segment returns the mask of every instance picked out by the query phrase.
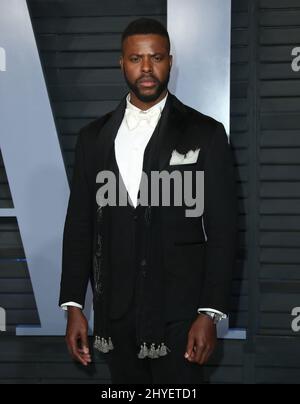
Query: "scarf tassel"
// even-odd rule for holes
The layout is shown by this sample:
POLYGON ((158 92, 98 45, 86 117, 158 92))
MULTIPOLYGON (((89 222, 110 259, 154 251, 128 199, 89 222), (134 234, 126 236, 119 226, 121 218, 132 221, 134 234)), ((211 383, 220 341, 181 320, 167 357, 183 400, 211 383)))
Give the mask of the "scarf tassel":
POLYGON ((147 347, 146 343, 144 342, 145 343, 141 345, 140 353, 139 351, 138 357, 139 359, 143 359, 147 357, 151 359, 160 358, 158 357, 166 356, 168 352, 166 352, 171 350, 163 343, 162 342, 160 346, 159 344, 157 348, 155 348, 155 343, 152 343, 150 349, 148 348, 147 347))
POLYGON ((106 353, 113 349, 114 349, 114 347, 112 343, 111 337, 109 337, 109 341, 102 337, 102 338, 98 336, 95 337, 94 348, 103 353, 106 353))

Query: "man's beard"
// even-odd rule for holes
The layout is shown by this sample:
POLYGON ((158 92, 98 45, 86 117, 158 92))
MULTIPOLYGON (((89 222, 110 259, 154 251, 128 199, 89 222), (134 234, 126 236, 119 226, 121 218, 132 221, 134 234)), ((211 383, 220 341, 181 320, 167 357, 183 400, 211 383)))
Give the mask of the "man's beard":
POLYGON ((127 77, 125 70, 124 71, 124 77, 127 84, 129 88, 141 102, 152 102, 158 99, 164 90, 166 90, 169 82, 170 76, 170 69, 166 78, 163 82, 160 82, 159 80, 152 76, 145 76, 143 77, 148 77, 154 80, 158 85, 155 92, 152 94, 142 94, 139 89, 137 84, 136 84, 138 80, 134 83, 130 82, 127 77))

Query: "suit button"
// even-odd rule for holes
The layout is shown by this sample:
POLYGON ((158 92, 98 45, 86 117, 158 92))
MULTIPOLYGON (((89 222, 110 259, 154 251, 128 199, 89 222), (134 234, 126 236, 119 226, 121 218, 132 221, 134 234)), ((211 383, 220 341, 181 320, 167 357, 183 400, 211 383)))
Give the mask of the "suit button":
POLYGON ((147 265, 146 259, 142 259, 142 260, 140 264, 143 268, 144 267, 147 265))

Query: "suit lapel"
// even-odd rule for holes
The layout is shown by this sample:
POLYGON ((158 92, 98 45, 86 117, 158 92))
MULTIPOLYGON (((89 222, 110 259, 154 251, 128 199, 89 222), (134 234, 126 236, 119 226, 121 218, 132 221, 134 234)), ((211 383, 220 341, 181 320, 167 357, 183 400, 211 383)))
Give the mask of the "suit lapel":
POLYGON ((110 118, 106 122, 98 134, 96 141, 96 174, 100 171, 107 169, 108 165, 108 160, 110 153, 112 146, 113 148, 115 138, 123 119, 126 106, 126 94, 117 107, 112 113, 110 118))
POLYGON ((186 124, 186 116, 185 111, 183 106, 175 96, 169 93, 167 101, 161 117, 160 135, 159 162, 159 171, 163 170, 168 165, 173 151, 181 140, 182 135, 186 124))

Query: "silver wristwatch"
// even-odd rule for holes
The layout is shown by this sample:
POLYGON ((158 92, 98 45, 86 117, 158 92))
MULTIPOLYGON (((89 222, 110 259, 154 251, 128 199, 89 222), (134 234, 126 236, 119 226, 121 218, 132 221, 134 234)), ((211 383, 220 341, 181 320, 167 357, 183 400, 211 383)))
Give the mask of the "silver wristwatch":
POLYGON ((202 313, 205 314, 212 318, 212 319, 214 323, 215 324, 216 324, 221 320, 223 316, 220 314, 208 311, 206 311, 202 313))

